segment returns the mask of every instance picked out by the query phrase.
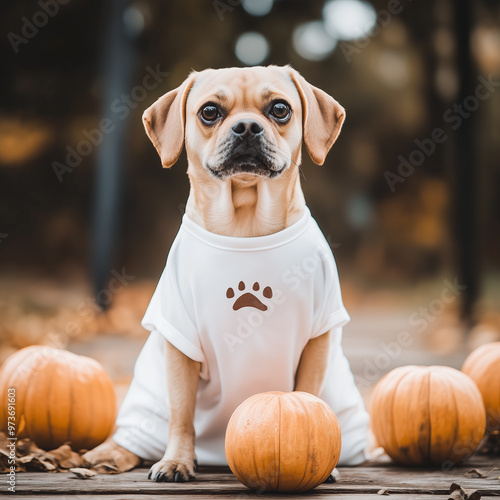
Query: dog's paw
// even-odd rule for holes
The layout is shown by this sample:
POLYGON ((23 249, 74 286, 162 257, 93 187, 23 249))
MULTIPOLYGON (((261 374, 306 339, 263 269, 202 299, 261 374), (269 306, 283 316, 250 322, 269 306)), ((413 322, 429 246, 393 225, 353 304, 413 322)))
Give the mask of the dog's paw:
POLYGON ((148 479, 152 479, 156 482, 160 482, 164 481, 169 482, 186 482, 195 479, 195 473, 197 470, 197 462, 195 458, 191 461, 169 460, 162 459, 162 460, 154 464, 151 468, 148 474, 148 479))
POLYGON ((340 475, 337 469, 335 468, 332 473, 324 482, 325 483, 335 483, 339 480, 340 476, 340 475))
POLYGON ((124 472, 132 469, 140 464, 141 460, 140 458, 131 452, 120 446, 111 439, 109 439, 95 448, 85 453, 82 457, 83 464, 87 467, 98 471, 101 467, 105 469, 110 467, 118 472, 124 472))
MULTIPOLYGON (((253 307, 264 312, 269 308, 257 297, 257 293, 260 291, 260 284, 256 281, 252 287, 253 292, 248 292, 244 293, 246 286, 244 282, 240 281, 238 286, 239 296, 235 301, 232 309, 236 311, 244 307, 253 307)), ((262 290, 262 296, 266 299, 270 299, 274 296, 271 287, 267 286, 262 290)), ((232 288, 228 288, 226 292, 226 297, 232 300, 235 296, 235 292, 232 288)))

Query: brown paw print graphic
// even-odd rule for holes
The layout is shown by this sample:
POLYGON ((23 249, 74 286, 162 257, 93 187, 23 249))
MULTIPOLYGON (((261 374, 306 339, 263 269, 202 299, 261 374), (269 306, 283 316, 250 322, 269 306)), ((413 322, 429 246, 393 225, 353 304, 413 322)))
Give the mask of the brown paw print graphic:
MULTIPOLYGON (((241 294, 235 301, 232 309, 236 311, 244 307, 252 307, 265 312, 268 308, 253 292, 247 292, 241 294)), ((273 295, 271 287, 266 286, 261 293, 267 299, 271 299, 273 295)), ((235 292, 232 288, 228 288, 226 292, 226 296, 229 300, 235 298, 235 292)), ((240 281, 238 285, 238 290, 243 293, 246 287, 244 282, 240 281)), ((255 282, 252 287, 254 292, 259 292, 260 286, 258 282, 255 282)))

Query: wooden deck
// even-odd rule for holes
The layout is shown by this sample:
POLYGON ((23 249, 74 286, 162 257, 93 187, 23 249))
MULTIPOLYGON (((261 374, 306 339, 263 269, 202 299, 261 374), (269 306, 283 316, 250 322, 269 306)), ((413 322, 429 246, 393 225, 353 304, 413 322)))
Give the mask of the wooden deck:
MULTIPOLYGON (((221 497, 231 499, 257 498, 264 499, 271 498, 310 497, 322 499, 329 498, 338 500, 351 499, 368 500, 386 497, 395 500, 448 499, 451 483, 456 483, 466 490, 477 490, 483 499, 500 497, 500 469, 491 470, 500 465, 500 457, 476 456, 454 470, 446 472, 439 469, 419 469, 398 466, 385 462, 372 462, 356 468, 339 468, 340 480, 335 484, 323 484, 310 492, 299 495, 283 494, 277 495, 255 493, 243 486, 227 468, 200 468, 196 480, 188 483, 155 483, 147 479, 147 468, 137 469, 128 473, 111 475, 98 475, 89 479, 78 479, 71 472, 59 473, 28 472, 16 474, 16 498, 31 499, 54 498, 58 500, 69 498, 100 500, 151 500, 156 497, 172 499, 209 499, 221 497), (476 474, 467 474, 473 469, 478 469, 488 477, 470 477, 476 474)), ((3 484, 0 490, 0 496, 7 492, 7 476, 1 475, 0 480, 3 484)), ((462 495, 453 498, 468 498, 462 495)))

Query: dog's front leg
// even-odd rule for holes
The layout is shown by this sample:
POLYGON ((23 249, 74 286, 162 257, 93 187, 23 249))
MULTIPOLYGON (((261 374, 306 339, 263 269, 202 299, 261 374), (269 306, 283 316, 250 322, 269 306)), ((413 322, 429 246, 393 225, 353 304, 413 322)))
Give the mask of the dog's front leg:
MULTIPOLYGON (((296 373, 295 386, 294 390, 307 392, 319 397, 324 382, 328 364, 330 347, 330 331, 320 336, 310 340, 306 345, 301 355, 298 368, 296 373)), ((338 481, 339 474, 336 468, 326 480, 325 483, 334 483, 338 481)))
POLYGON ((158 481, 165 481, 184 482, 194 478, 197 466, 194 448, 195 430, 193 425, 200 368, 200 363, 193 361, 167 342, 166 347, 167 375, 167 384, 170 408, 169 432, 167 448, 162 460, 153 465, 149 472, 148 478, 158 481))
POLYGON ((294 390, 307 392, 319 397, 325 378, 329 358, 330 342, 330 331, 320 336, 310 340, 306 345, 301 355, 296 374, 294 390))

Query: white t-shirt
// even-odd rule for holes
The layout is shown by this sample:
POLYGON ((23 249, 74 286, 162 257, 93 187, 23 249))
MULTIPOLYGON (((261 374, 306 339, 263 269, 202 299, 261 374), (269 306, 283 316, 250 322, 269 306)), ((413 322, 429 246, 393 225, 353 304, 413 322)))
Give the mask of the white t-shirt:
POLYGON ((252 395, 270 390, 292 391, 301 353, 309 340, 332 330, 332 343, 329 367, 321 397, 332 407, 340 422, 343 440, 341 462, 350 464, 362 461, 367 435, 368 418, 341 347, 342 326, 350 320, 343 305, 335 262, 329 246, 307 208, 300 220, 283 231, 263 237, 245 238, 223 236, 209 232, 185 216, 169 254, 166 265, 141 325, 152 332, 137 361, 132 384, 120 411, 117 422, 119 428, 113 439, 145 459, 158 460, 163 456, 167 441, 169 406, 166 385, 165 339, 190 358, 201 363, 201 369, 195 414, 195 450, 200 464, 225 465, 224 436, 229 418, 238 405, 252 395))

